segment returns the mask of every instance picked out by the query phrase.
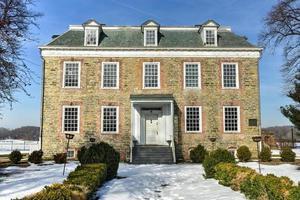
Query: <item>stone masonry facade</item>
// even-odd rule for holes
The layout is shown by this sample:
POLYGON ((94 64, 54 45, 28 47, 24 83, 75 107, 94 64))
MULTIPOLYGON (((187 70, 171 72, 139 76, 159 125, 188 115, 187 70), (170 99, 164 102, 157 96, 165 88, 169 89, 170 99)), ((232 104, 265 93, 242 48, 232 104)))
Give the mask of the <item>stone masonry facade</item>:
POLYGON ((44 56, 44 75, 43 118, 42 143, 45 157, 50 157, 54 154, 64 152, 66 147, 66 140, 62 128, 62 106, 67 105, 80 105, 80 130, 70 142, 70 149, 78 150, 83 145, 88 143, 91 136, 96 138, 96 141, 104 141, 110 143, 120 152, 122 160, 128 160, 130 155, 131 125, 131 112, 130 95, 139 94, 172 94, 174 98, 174 130, 177 158, 183 156, 184 160, 189 160, 189 150, 199 144, 203 144, 206 148, 211 149, 212 145, 209 139, 210 135, 218 137, 214 146, 235 149, 242 145, 246 145, 254 152, 256 145, 252 140, 252 136, 260 134, 260 118, 258 58, 238 58, 222 57, 218 58, 204 57, 173 58, 163 57, 142 58, 130 57, 48 57, 44 56), (101 124, 101 106, 119 106, 119 134, 102 134, 100 130, 101 124), (101 62, 119 62, 119 89, 101 89, 101 62), (77 61, 81 62, 80 89, 68 89, 62 87, 64 61, 77 61), (183 62, 201 62, 201 89, 184 89, 183 62), (202 106, 202 133, 185 133, 184 106, 202 106), (221 62, 233 62, 238 63, 239 77, 239 89, 222 89, 221 62), (160 62, 160 89, 143 89, 143 62, 160 62), (223 106, 240 106, 240 133, 223 133, 223 106), (257 119, 257 126, 249 126, 249 119, 257 119))

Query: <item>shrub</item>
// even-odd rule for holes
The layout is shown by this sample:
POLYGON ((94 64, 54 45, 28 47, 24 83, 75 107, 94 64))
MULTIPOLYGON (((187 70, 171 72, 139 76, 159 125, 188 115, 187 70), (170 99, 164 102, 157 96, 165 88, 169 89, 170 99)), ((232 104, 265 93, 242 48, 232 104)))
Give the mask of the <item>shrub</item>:
POLYGON ((216 165, 222 162, 229 163, 235 163, 235 159, 234 157, 228 150, 219 148, 219 149, 216 150, 211 152, 208 156, 206 156, 203 162, 203 165, 205 173, 205 177, 208 178, 213 178, 215 173, 215 169, 214 169, 216 165))
POLYGON ((83 161, 83 156, 87 149, 84 145, 83 147, 80 148, 77 153, 77 157, 80 163, 84 162, 83 161))
POLYGON ((294 186, 290 189, 289 194, 287 198, 287 200, 299 200, 300 198, 300 186, 298 185, 299 186, 294 186))
POLYGON ((283 147, 281 153, 280 152, 281 159, 282 161, 287 162, 294 162, 295 160, 296 155, 292 150, 290 147, 283 147))
POLYGON ((20 151, 16 150, 12 151, 9 155, 9 160, 14 164, 18 164, 21 160, 23 156, 22 155, 20 151))
POLYGON ((40 149, 39 151, 34 151, 29 155, 28 160, 30 162, 36 164, 42 163, 42 159, 43 153, 40 149))
POLYGON ((271 152, 270 148, 266 147, 263 147, 259 155, 260 158, 262 162, 267 162, 271 161, 271 152))
POLYGON ((190 159, 195 163, 202 163, 204 159, 207 154, 207 152, 205 148, 200 144, 197 147, 193 148, 190 152, 190 159))
POLYGON ((95 190, 105 181, 106 177, 106 169, 107 169, 105 164, 91 164, 87 165, 79 166, 74 171, 70 173, 66 179, 63 184, 54 184, 50 186, 46 186, 42 191, 30 196, 23 198, 23 200, 54 200, 52 199, 59 200, 84 200, 89 199, 95 190))
POLYGON ((107 166, 107 180, 110 180, 116 177, 119 165, 120 158, 120 154, 113 147, 108 144, 104 142, 99 142, 101 143, 94 144, 88 148, 82 147, 80 151, 85 152, 80 155, 80 160, 81 164, 101 163, 105 163, 107 166))
POLYGON ((65 163, 67 158, 67 154, 65 153, 58 153, 53 156, 55 163, 60 164, 65 163))
POLYGON ((239 161, 244 162, 246 162, 250 160, 252 155, 248 147, 246 146, 240 146, 237 150, 237 156, 239 160, 239 161))

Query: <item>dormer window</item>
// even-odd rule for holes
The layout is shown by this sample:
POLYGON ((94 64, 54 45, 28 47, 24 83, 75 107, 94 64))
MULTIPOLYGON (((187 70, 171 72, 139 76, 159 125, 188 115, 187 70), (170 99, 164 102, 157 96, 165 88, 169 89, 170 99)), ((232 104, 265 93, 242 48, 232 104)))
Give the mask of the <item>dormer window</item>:
POLYGON ((144 46, 157 46, 158 44, 158 37, 159 29, 160 25, 156 22, 153 20, 148 20, 142 24, 141 27, 142 31, 144 35, 144 46))
POLYGON ((212 30, 205 30, 205 44, 208 46, 214 46, 216 43, 216 36, 215 38, 216 33, 215 32, 217 31, 210 29, 212 30))
POLYGON ((200 27, 200 31, 202 39, 204 46, 217 46, 217 35, 218 29, 220 25, 214 21, 212 20, 208 20, 208 21, 201 25, 200 27))
POLYGON ((85 33, 85 46, 97 46, 98 44, 98 39, 99 37, 98 38, 99 32, 98 34, 98 29, 92 28, 94 29, 90 28, 86 28, 85 33))
POLYGON ((99 36, 102 30, 102 24, 101 24, 96 21, 92 19, 93 20, 89 20, 83 24, 84 30, 84 45, 87 46, 98 46, 99 44, 99 36))
POLYGON ((144 32, 144 45, 147 46, 157 46, 157 29, 145 29, 144 32))

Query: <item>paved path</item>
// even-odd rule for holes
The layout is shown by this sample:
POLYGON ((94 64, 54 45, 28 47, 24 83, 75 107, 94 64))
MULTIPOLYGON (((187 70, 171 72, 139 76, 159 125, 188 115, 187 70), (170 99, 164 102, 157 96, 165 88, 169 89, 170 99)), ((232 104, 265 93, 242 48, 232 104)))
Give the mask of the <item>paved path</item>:
POLYGON ((136 165, 120 164, 118 176, 122 179, 115 179, 107 183, 98 190, 97 193, 99 199, 104 200, 240 200, 245 199, 244 195, 238 192, 232 191, 230 188, 219 185, 216 180, 212 179, 207 180, 203 178, 203 166, 196 164, 161 165, 136 165))

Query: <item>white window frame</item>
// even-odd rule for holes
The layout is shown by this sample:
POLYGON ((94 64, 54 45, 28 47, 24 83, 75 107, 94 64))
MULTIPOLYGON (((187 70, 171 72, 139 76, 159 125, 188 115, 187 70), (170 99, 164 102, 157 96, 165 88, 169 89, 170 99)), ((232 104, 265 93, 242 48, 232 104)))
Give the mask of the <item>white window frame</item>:
POLYGON ((142 73, 143 77, 143 89, 160 89, 160 62, 143 62, 143 75, 142 73), (158 75, 157 73, 158 77, 158 86, 156 87, 145 87, 145 66, 148 64, 156 64, 158 69, 158 75))
POLYGON ((101 88, 104 89, 119 89, 119 62, 102 62, 101 69, 101 88), (104 65, 107 64, 116 64, 117 68, 116 74, 117 73, 116 87, 104 87, 104 65))
POLYGON ((144 28, 144 46, 157 46, 158 44, 158 29, 156 28, 144 28), (155 31, 155 44, 147 44, 146 40, 147 36, 146 38, 147 35, 146 32, 149 31, 155 31))
POLYGON ((240 133, 241 129, 241 125, 240 122, 241 124, 240 115, 240 106, 223 106, 223 132, 226 133, 240 133), (238 125, 238 130, 236 131, 226 131, 225 128, 225 108, 237 108, 237 114, 238 120, 237 118, 238 123, 237 121, 238 125))
POLYGON ((222 77, 222 89, 239 89, 239 70, 238 63, 234 62, 222 62, 221 65, 221 69, 222 67, 221 71, 222 75, 221 73, 222 77), (235 65, 236 67, 236 87, 224 87, 224 65, 235 65))
POLYGON ((63 113, 62 111, 62 132, 65 133, 79 133, 80 131, 80 106, 68 106, 64 105, 62 109, 63 113), (77 130, 78 131, 65 131, 65 126, 64 128, 65 120, 65 108, 78 108, 77 125, 78 125, 77 130))
POLYGON ((119 106, 101 106, 101 133, 104 134, 118 134, 119 132, 119 106), (116 113, 117 111, 116 116, 117 116, 116 119, 116 131, 110 131, 108 132, 103 130, 104 127, 103 124, 104 108, 116 108, 116 113))
POLYGON ((207 27, 203 29, 203 33, 204 35, 203 39, 204 39, 205 46, 217 46, 217 29, 215 28, 209 28, 207 27), (214 33, 214 44, 213 45, 211 44, 207 44, 206 39, 206 32, 207 30, 215 32, 214 33))
POLYGON ((67 152, 67 159, 71 159, 76 158, 76 153, 75 149, 68 149, 67 152), (74 155, 73 157, 68 157, 68 151, 73 151, 74 152, 73 156, 74 155))
POLYGON ((81 78, 81 62, 79 61, 64 61, 63 64, 63 75, 62 88, 80 88, 81 78), (65 82, 66 64, 78 64, 78 86, 65 86, 65 82))
POLYGON ((202 106, 185 106, 184 111, 184 116, 185 132, 188 133, 202 133, 202 106), (199 108, 199 131, 187 131, 187 125, 186 121, 187 117, 187 108, 199 108))
POLYGON ((86 27, 84 33, 84 46, 98 46, 99 42, 99 27, 86 27), (87 31, 90 30, 96 30, 96 44, 87 44, 87 31))
POLYGON ((201 66, 200 62, 184 62, 183 66, 184 70, 183 74, 184 78, 184 83, 183 81, 184 87, 184 89, 201 89, 201 66), (197 64, 198 66, 198 87, 186 87, 186 65, 188 65, 189 64, 197 64))

